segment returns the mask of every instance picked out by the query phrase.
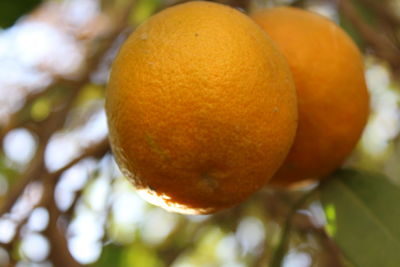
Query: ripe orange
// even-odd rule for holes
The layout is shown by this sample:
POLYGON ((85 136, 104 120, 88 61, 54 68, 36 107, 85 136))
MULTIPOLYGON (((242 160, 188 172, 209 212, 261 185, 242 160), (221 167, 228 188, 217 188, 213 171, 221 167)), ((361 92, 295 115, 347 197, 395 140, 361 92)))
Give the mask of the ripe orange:
POLYGON ((369 109, 369 98, 365 82, 362 56, 356 46, 343 30, 331 21, 319 15, 300 9, 285 7, 278 7, 257 12, 251 16, 263 28, 282 51, 288 60, 295 82, 298 96, 299 112, 299 124, 294 144, 285 163, 271 181, 271 185, 285 186, 309 179, 321 179, 340 166, 353 149, 359 139, 367 120, 369 109))
POLYGON ((265 184, 272 176, 283 162, 293 141, 297 124, 297 103, 293 80, 283 55, 276 49, 267 36, 250 18, 230 7, 208 2, 191 2, 169 8, 152 17, 135 31, 124 44, 114 62, 106 95, 106 108, 113 152, 122 171, 140 192, 151 202, 172 211, 187 213, 210 213, 240 202, 265 184))

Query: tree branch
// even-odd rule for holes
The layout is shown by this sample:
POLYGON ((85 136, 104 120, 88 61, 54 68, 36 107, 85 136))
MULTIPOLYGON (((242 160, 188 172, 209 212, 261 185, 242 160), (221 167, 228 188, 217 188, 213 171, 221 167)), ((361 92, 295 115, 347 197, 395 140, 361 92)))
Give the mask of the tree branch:
POLYGON ((379 33, 364 21, 359 15, 352 4, 349 0, 339 0, 339 7, 343 13, 349 20, 367 43, 372 47, 377 55, 388 62, 392 67, 394 71, 400 71, 400 49, 393 44, 387 37, 379 33))
POLYGON ((357 0, 360 2, 366 7, 371 10, 375 11, 376 14, 387 23, 391 25, 393 27, 399 27, 400 23, 400 18, 393 13, 387 6, 388 5, 388 1, 383 0, 379 1, 373 0, 357 0))
MULTIPOLYGON (((65 101, 62 108, 52 112, 47 119, 42 122, 37 124, 39 131, 35 133, 39 136, 39 148, 30 165, 23 175, 18 180, 18 184, 7 194, 5 203, 0 208, 0 216, 9 211, 23 191, 26 185, 28 185, 34 178, 37 179, 41 172, 44 171, 44 150, 51 135, 63 126, 75 98, 83 86, 90 81, 90 76, 93 70, 99 63, 112 44, 116 35, 118 35, 121 29, 119 24, 106 40, 101 48, 98 49, 87 61, 87 68, 80 80, 72 81, 60 80, 64 85, 69 87, 68 91, 69 95, 65 101)), ((17 127, 19 126, 18 122, 14 122, 4 129, 0 135, 0 142, 2 137, 4 137, 5 133, 12 129, 12 127, 17 127)), ((60 85, 53 84, 52 88, 60 85)))
POLYGON ((51 252, 49 258, 55 266, 73 267, 80 266, 74 259, 70 253, 68 247, 68 243, 65 234, 65 229, 63 229, 59 222, 62 216, 62 212, 57 207, 54 197, 54 189, 62 173, 76 164, 84 158, 91 157, 99 158, 105 155, 109 151, 109 147, 107 139, 105 139, 100 142, 88 148, 82 153, 63 167, 54 172, 48 174, 45 180, 45 190, 42 199, 49 212, 49 226, 45 232, 49 239, 52 246, 51 252))
POLYGON ((287 250, 290 234, 291 233, 293 220, 296 214, 297 210, 303 206, 310 198, 315 193, 315 189, 305 193, 302 197, 301 195, 300 199, 293 204, 291 209, 290 209, 283 227, 281 236, 279 242, 272 258, 270 266, 273 267, 281 267, 284 256, 287 250))

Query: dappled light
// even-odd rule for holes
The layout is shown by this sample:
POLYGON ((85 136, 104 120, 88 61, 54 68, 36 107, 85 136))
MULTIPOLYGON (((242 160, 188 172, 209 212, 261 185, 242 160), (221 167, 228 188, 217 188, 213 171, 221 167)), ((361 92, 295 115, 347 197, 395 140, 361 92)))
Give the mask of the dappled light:
POLYGON ((19 164, 27 164, 31 160, 34 155, 36 148, 36 142, 35 138, 28 130, 24 129, 14 129, 7 134, 4 138, 4 152, 7 157, 11 160, 19 164))
MULTIPOLYGON (((50 266, 71 267, 88 265, 101 267, 116 266, 164 267, 219 266, 226 267, 269 266, 283 239, 287 238, 280 261, 283 267, 342 266, 342 254, 330 238, 338 233, 338 211, 335 203, 321 201, 314 195, 294 211, 291 210, 303 194, 320 188, 317 183, 301 189, 283 190, 264 187, 236 206, 213 214, 200 215, 214 210, 194 209, 188 206, 170 203, 170 197, 149 189, 136 190, 119 169, 109 146, 107 120, 105 109, 105 93, 111 64, 121 44, 136 27, 154 13, 181 1, 141 0, 137 1, 79 0, 43 0, 32 10, 20 16, 12 26, 0 30, 0 139, 1 143, 0 164, 0 266, 50 266), (282 237, 287 229, 286 220, 291 213, 290 237, 282 237)), ((366 80, 371 99, 368 123, 357 146, 345 163, 345 167, 382 172, 395 184, 400 184, 400 63, 382 53, 382 49, 350 23, 355 17, 333 1, 303 1, 233 0, 220 2, 248 11, 279 5, 293 5, 316 12, 333 20, 346 30, 359 46, 363 54, 366 80)), ((390 36, 383 21, 366 27, 390 36)), ((400 17, 400 1, 390 0, 391 10, 400 17)), ((368 15, 379 16, 371 10, 368 15)))

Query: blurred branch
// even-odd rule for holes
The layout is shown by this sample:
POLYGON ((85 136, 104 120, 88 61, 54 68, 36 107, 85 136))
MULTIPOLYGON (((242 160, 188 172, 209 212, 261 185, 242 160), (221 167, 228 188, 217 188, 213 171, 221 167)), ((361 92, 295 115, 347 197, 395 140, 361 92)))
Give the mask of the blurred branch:
POLYGON ((74 259, 70 253, 68 247, 67 239, 65 235, 66 222, 63 224, 61 219, 63 214, 57 207, 54 196, 54 189, 62 173, 76 164, 84 158, 91 157, 99 158, 105 155, 109 150, 108 140, 104 139, 88 148, 82 153, 63 167, 54 172, 48 174, 45 181, 45 191, 42 198, 42 201, 49 212, 49 225, 45 232, 51 243, 52 247, 49 258, 55 266, 60 266, 71 267, 80 266, 74 259))
MULTIPOLYGON (((44 190, 45 190, 39 203, 33 206, 32 210, 33 209, 40 206, 44 206, 48 208, 50 217, 55 215, 57 219, 61 214, 57 208, 55 211, 54 202, 54 190, 57 183, 62 173, 69 169, 83 159, 89 157, 100 158, 106 154, 109 150, 108 139, 104 139, 97 143, 96 143, 89 147, 63 167, 52 173, 48 173, 44 179, 44 190)), ((18 234, 28 218, 28 216, 18 223, 16 230, 16 233, 13 238, 8 244, 4 244, 4 247, 10 251, 19 239, 19 235, 18 234)), ((60 244, 60 240, 57 240, 57 248, 61 249, 65 248, 64 245, 60 244)), ((53 225, 51 230, 49 230, 53 235, 55 232, 55 226, 53 225)), ((10 260, 12 261, 11 264, 13 264, 13 259, 11 256, 10 260)), ((50 232, 48 232, 50 240, 50 232)), ((58 266, 65 266, 63 265, 55 265, 58 266)), ((78 266, 76 265, 69 265, 72 266, 78 266)), ((60 238, 58 235, 58 239, 60 238)))
POLYGON ((16 186, 12 187, 5 198, 4 204, 0 208, 0 217, 7 212, 9 212, 12 207, 21 195, 28 184, 34 180, 39 179, 41 175, 46 172, 44 158, 45 149, 48 141, 54 132, 58 129, 62 127, 66 119, 69 110, 77 93, 72 91, 63 106, 57 110, 53 111, 46 120, 39 125, 41 130, 37 132, 38 138, 38 149, 35 155, 31 161, 28 167, 25 171, 21 177, 19 177, 16 186))
MULTIPOLYGON (((174 240, 178 236, 182 236, 182 233, 186 230, 185 227, 187 221, 180 218, 180 220, 172 233, 170 233, 168 238, 162 243, 164 243, 158 250, 158 256, 162 259, 165 266, 171 266, 176 259, 185 252, 195 247, 195 242, 191 239, 183 240, 185 241, 178 245, 170 245, 174 244, 174 240)), ((194 231, 193 236, 195 236, 200 229, 203 224, 199 223, 194 231)))
POLYGON ((231 232, 235 230, 239 221, 239 218, 242 218, 243 213, 247 206, 245 203, 239 205, 223 211, 221 211, 200 222, 196 223, 195 227, 191 228, 188 235, 187 220, 183 217, 179 217, 179 220, 173 231, 168 236, 157 249, 158 255, 162 260, 165 266, 172 266, 176 259, 187 252, 196 248, 197 242, 192 238, 188 238, 184 240, 180 239, 177 243, 177 238, 184 236, 196 237, 208 225, 217 225, 224 229, 227 232, 231 232))
MULTIPOLYGON (((90 81, 90 76, 92 72, 98 65, 108 50, 112 45, 115 39, 126 25, 126 20, 130 9, 128 9, 125 16, 118 18, 119 22, 103 41, 101 46, 93 44, 91 45, 99 48, 87 59, 86 70, 80 79, 75 81, 62 79, 58 80, 46 89, 45 91, 49 90, 58 86, 67 86, 69 91, 69 97, 65 101, 63 107, 55 111, 44 121, 38 124, 37 131, 36 133, 39 138, 38 150, 29 166, 22 176, 18 180, 17 185, 11 189, 5 198, 6 200, 4 204, 0 207, 0 216, 9 211, 28 184, 34 179, 38 179, 40 174, 44 171, 44 151, 48 141, 52 134, 62 127, 65 121, 76 96, 84 85, 90 81)), ((0 135, 0 141, 8 131, 15 127, 19 127, 22 121, 14 121, 9 122, 11 123, 3 129, 0 135)), ((31 100, 41 96, 42 94, 31 95, 31 100)), ((14 117, 18 116, 16 113, 14 117)))
POLYGON ((398 30, 400 26, 400 17, 393 13, 389 6, 389 1, 385 0, 381 1, 378 3, 374 0, 357 0, 361 3, 368 9, 376 15, 379 19, 380 24, 383 26, 384 30, 388 36, 394 43, 400 49, 400 38, 398 34, 398 30))
POLYGON ((322 243, 323 247, 327 249, 329 256, 329 260, 323 264, 324 267, 339 267, 343 266, 341 259, 341 253, 336 245, 333 241, 327 234, 324 228, 320 226, 315 225, 311 220, 310 216, 303 214, 297 212, 296 217, 293 221, 293 225, 292 227, 294 231, 302 233, 313 233, 319 240, 322 243))
MULTIPOLYGON (((69 251, 67 240, 65 236, 65 225, 60 225, 62 217, 62 213, 57 207, 54 197, 54 189, 63 172, 70 168, 83 159, 89 157, 100 157, 109 151, 109 146, 106 138, 94 144, 87 148, 78 156, 63 167, 53 172, 49 173, 45 167, 44 155, 45 149, 52 135, 63 128, 66 120, 71 111, 74 102, 82 87, 90 82, 92 72, 97 68, 114 43, 117 37, 127 25, 127 20, 131 9, 135 1, 130 1, 128 5, 114 19, 115 23, 112 28, 107 34, 94 38, 89 44, 89 51, 94 51, 87 56, 85 67, 79 79, 75 80, 67 80, 59 77, 50 85, 37 93, 26 96, 24 107, 12 114, 8 124, 2 127, 0 131, 0 142, 8 132, 15 128, 28 126, 38 137, 38 148, 28 167, 18 180, 15 186, 10 189, 3 204, 0 208, 0 216, 10 211, 16 202, 22 195, 26 187, 33 181, 41 179, 45 188, 40 202, 34 205, 34 208, 41 205, 46 207, 49 212, 49 225, 45 232, 47 235, 52 246, 49 258, 55 266, 60 266, 71 267, 80 266, 74 259, 69 251), (21 116, 26 112, 26 108, 30 108, 32 103, 52 90, 60 87, 66 88, 67 97, 62 100, 61 106, 54 105, 53 109, 47 119, 39 123, 34 123, 31 119, 21 116)), ((6 244, 8 251, 12 251, 19 238, 19 232, 21 228, 25 223, 29 216, 17 224, 17 231, 12 241, 8 244, 6 244)))
POLYGON ((300 198, 292 207, 289 211, 284 225, 280 239, 271 261, 270 267, 281 267, 282 265, 284 256, 286 253, 288 246, 290 234, 291 233, 293 220, 296 214, 298 209, 299 209, 313 196, 317 189, 315 188, 306 193, 302 196, 300 198))
POLYGON ((352 3, 348 0, 339 0, 339 7, 343 13, 349 20, 367 43, 371 46, 377 55, 388 62, 396 72, 400 70, 400 49, 395 44, 391 42, 389 38, 374 29, 363 20, 354 7, 352 3))
MULTIPOLYGON (((30 107, 33 102, 55 88, 63 86, 69 88, 73 88, 78 89, 90 81, 90 76, 102 60, 116 39, 127 25, 127 21, 131 10, 135 3, 135 1, 130 1, 120 13, 116 14, 114 20, 115 20, 114 27, 107 33, 102 36, 98 36, 90 41, 88 45, 88 51, 94 51, 87 56, 84 69, 79 79, 75 80, 67 79, 63 77, 55 77, 54 81, 46 87, 39 91, 29 94, 25 96, 25 103, 23 107, 11 114, 8 122, 0 127, 0 144, 9 131, 19 127, 23 127, 31 121, 22 118, 22 114, 24 113, 26 107, 30 107)), ((31 127, 31 129, 35 129, 41 131, 41 127, 31 127)))
POLYGON ((44 146, 39 147, 34 159, 31 162, 29 166, 26 171, 22 175, 22 176, 18 178, 19 181, 16 186, 12 187, 6 196, 0 208, 0 217, 11 210, 12 207, 18 199, 25 189, 26 187, 32 180, 40 175, 44 169, 44 163, 42 159, 44 155, 44 146))
POLYGON ((107 137, 99 142, 94 144, 86 149, 80 155, 61 168, 56 171, 49 174, 50 177, 47 177, 47 179, 51 179, 54 183, 61 174, 83 159, 87 158, 88 157, 93 157, 98 158, 102 156, 108 152, 110 148, 109 143, 107 137))
POLYGON ((291 5, 297 7, 303 8, 305 3, 305 0, 296 0, 292 2, 291 5))
POLYGON ((57 183, 47 182, 45 188, 45 197, 42 199, 45 199, 45 206, 48 210, 49 216, 49 223, 45 233, 51 243, 51 247, 49 257, 54 266, 76 267, 81 266, 73 257, 70 253, 68 246, 67 240, 65 236, 65 229, 62 229, 61 220, 60 222, 61 213, 57 207, 54 196, 54 190, 57 183))
MULTIPOLYGON (((223 4, 228 5, 234 8, 238 8, 248 11, 250 4, 251 1, 249 0, 213 0, 213 2, 215 2, 223 4)), ((175 4, 181 4, 189 1, 191 0, 177 0, 175 4)))
POLYGON ((388 1, 383 0, 379 1, 373 0, 357 0, 360 2, 365 6, 371 10, 375 11, 375 13, 379 15, 379 17, 392 26, 397 27, 400 25, 400 18, 392 12, 390 8, 388 8, 388 1))
POLYGON ((231 0, 227 2, 229 3, 228 4, 233 7, 238 8, 240 8, 246 11, 248 10, 250 3, 250 1, 248 0, 231 0))

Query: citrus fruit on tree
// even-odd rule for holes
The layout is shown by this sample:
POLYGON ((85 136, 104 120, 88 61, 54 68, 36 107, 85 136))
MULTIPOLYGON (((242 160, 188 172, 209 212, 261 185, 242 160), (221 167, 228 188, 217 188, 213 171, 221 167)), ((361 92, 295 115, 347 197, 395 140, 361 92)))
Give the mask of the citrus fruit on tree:
POLYGON ((333 22, 315 13, 291 7, 277 7, 256 12, 252 16, 257 23, 263 28, 284 54, 290 66, 294 78, 298 96, 299 122, 296 137, 292 148, 284 164, 271 181, 271 185, 285 186, 292 185, 300 181, 321 179, 340 166, 351 152, 359 139, 367 120, 369 111, 369 98, 364 78, 363 59, 357 47, 346 33, 333 22))
POLYGON ((267 182, 283 162, 293 141, 297 124, 297 103, 293 80, 285 58, 275 47, 262 29, 249 18, 235 9, 218 4, 206 2, 190 2, 166 9, 150 18, 135 30, 123 45, 113 64, 106 96, 106 109, 110 133, 110 140, 116 160, 122 171, 148 201, 172 211, 187 213, 210 213, 239 203, 267 182))

